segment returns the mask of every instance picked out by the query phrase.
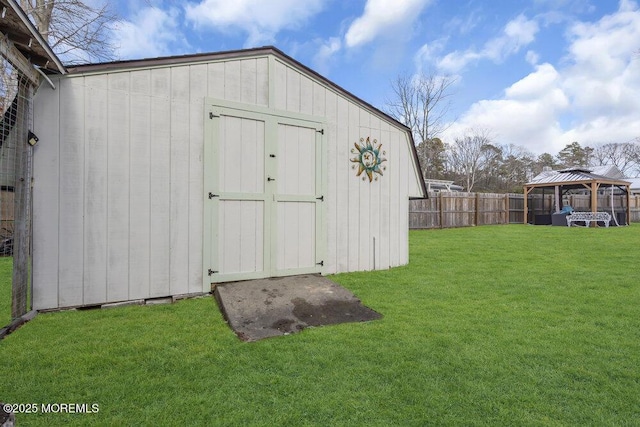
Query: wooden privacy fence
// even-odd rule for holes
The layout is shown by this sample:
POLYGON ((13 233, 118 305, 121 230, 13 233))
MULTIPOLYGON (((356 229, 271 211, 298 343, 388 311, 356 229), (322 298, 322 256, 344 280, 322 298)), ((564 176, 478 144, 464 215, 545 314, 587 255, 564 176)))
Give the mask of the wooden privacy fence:
MULTIPOLYGON (((482 225, 507 224, 517 223, 522 224, 524 220, 524 194, 504 194, 449 192, 431 193, 428 200, 410 200, 409 205, 409 229, 449 228, 482 225)), ((555 209, 553 195, 544 195, 534 194, 529 197, 529 218, 533 221, 538 217, 550 215, 555 209)), ((567 195, 564 200, 577 210, 590 211, 590 195, 567 195)), ((631 222, 640 222, 640 195, 633 195, 630 202, 631 216, 631 222)), ((599 210, 611 213, 611 195, 598 195, 598 202, 599 210)), ((613 208, 616 213, 624 211, 624 196, 614 195, 613 200, 613 208)))

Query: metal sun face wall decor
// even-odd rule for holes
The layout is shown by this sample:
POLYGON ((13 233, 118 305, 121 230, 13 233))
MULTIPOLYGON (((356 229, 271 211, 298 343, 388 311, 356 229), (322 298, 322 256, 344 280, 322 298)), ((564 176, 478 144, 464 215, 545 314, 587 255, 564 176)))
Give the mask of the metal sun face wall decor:
POLYGON ((350 160, 350 161, 357 164, 352 165, 352 169, 358 168, 356 176, 360 176, 364 172, 367 174, 361 178, 364 182, 368 176, 370 184, 373 180, 377 181, 379 176, 372 175, 375 173, 382 176, 387 167, 381 164, 388 160, 384 157, 387 151, 381 151, 382 145, 374 138, 372 143, 369 136, 365 139, 360 137, 360 144, 354 143, 355 148, 351 148, 351 153, 357 155, 350 160))

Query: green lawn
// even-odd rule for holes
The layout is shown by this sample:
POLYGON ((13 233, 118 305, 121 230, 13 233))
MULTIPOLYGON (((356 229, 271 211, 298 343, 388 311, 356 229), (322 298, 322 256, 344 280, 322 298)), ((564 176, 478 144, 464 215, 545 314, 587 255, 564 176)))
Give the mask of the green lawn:
POLYGON ((11 314, 11 290, 13 258, 11 257, 0 257, 0 329, 10 323, 12 319, 11 314))
POLYGON ((499 425, 510 426, 533 425, 640 425, 640 271, 638 267, 640 226, 613 228, 577 228, 511 225, 411 232, 411 265, 387 271, 338 275, 333 278, 355 292, 366 304, 385 315, 381 321, 308 329, 299 334, 243 344, 225 325, 212 297, 188 300, 171 305, 41 314, 0 343, 0 400, 21 403, 98 403, 99 413, 18 415, 18 425, 308 425, 499 425))

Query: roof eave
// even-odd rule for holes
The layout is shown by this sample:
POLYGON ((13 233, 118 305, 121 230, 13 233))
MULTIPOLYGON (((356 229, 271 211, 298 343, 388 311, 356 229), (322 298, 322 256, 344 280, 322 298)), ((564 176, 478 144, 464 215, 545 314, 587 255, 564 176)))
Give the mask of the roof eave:
POLYGON ((21 7, 13 0, 0 0, 0 4, 9 6, 20 20, 23 26, 24 34, 17 35, 19 39, 20 35, 32 38, 26 45, 21 43, 16 43, 17 47, 27 58, 35 56, 40 59, 38 62, 44 62, 44 65, 37 65, 41 68, 45 68, 50 70, 59 72, 61 74, 66 74, 67 70, 47 42, 35 27, 21 7), (42 48, 42 54, 36 51, 36 47, 42 48), (48 66, 49 62, 55 66, 52 68, 48 66), (34 41, 36 45, 34 46, 34 41))

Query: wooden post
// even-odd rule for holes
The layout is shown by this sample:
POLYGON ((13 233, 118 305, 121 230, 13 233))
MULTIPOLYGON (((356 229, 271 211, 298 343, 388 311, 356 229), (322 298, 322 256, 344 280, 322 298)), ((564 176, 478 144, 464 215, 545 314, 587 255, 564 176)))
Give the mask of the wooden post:
POLYGON ((597 212, 598 205, 597 200, 597 194, 598 186, 596 182, 591 183, 591 212, 594 212, 593 213, 597 212))
MULTIPOLYGON (((598 205, 597 192, 598 188, 598 184, 594 181, 591 185, 591 212, 595 213, 596 211, 597 213, 598 205)), ((590 225, 594 227, 598 226, 597 225, 597 222, 591 222, 590 225)))
POLYGON ((440 190, 438 199, 439 203, 439 216, 440 228, 444 228, 443 221, 443 192, 441 191, 440 190))
POLYGON ((34 84, 39 84, 39 75, 36 70, 19 50, 15 47, 14 43, 10 41, 3 35, 0 38, 0 51, 2 51, 3 55, 20 73, 20 77, 24 79, 25 78, 34 84))
POLYGON ((15 207, 13 245, 12 308, 12 318, 17 318, 27 313, 27 299, 29 286, 29 252, 30 230, 31 179, 30 158, 32 148, 27 142, 28 134, 27 121, 33 90, 32 86, 23 77, 19 76, 18 92, 19 102, 18 114, 16 122, 16 162, 15 207))
POLYGON ((527 187, 525 185, 523 194, 524 198, 524 213, 523 211, 524 223, 525 225, 528 224, 528 195, 531 190, 527 187))
POLYGON ((510 220, 509 201, 509 194, 505 194, 504 201, 505 201, 504 206, 505 218, 504 223, 506 224, 510 224, 510 220))
MULTIPOLYGON (((628 184, 626 187, 626 201, 627 206, 626 210, 627 214, 626 217, 626 225, 629 225, 631 221, 631 216, 630 199, 631 201, 630 194, 630 187, 628 184)), ((637 196, 636 199, 637 201, 637 196)))
POLYGON ((475 202, 475 206, 474 225, 476 226, 480 225, 479 222, 480 199, 480 197, 479 193, 476 193, 475 202))

